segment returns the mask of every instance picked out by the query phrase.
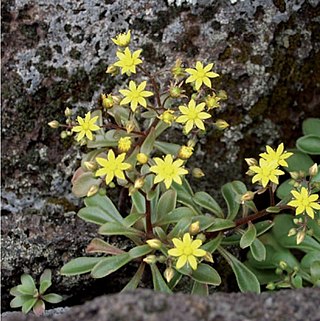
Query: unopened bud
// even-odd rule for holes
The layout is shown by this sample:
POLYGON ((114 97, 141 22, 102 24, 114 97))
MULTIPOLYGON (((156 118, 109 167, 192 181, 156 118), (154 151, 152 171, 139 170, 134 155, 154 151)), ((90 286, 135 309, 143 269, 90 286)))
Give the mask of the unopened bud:
POLYGON ((108 186, 110 187, 108 188, 115 188, 116 186, 114 182, 110 182, 108 186))
POLYGON ((282 261, 279 262, 279 266, 282 270, 286 270, 286 269, 288 266, 286 262, 282 260, 282 261))
POLYGON ((314 234, 314 230, 312 229, 308 229, 310 230, 307 230, 306 234, 310 236, 313 236, 314 234))
POLYGON ((175 273, 173 268, 172 267, 168 267, 164 272, 164 277, 166 280, 168 284, 172 279, 173 278, 175 273))
POLYGON ((139 189, 143 187, 145 183, 145 181, 143 177, 140 177, 136 179, 134 183, 134 187, 135 189, 139 189))
POLYGON ((171 71, 175 78, 183 77, 185 74, 184 68, 182 67, 182 63, 181 59, 177 59, 175 64, 173 68, 172 67, 171 71))
POLYGON ((63 139, 67 138, 68 136, 66 131, 62 131, 60 134, 60 137, 63 139))
POLYGON ((206 175, 204 173, 200 168, 193 168, 192 172, 192 176, 196 178, 200 178, 206 175))
POLYGON ((92 185, 87 193, 87 197, 89 197, 95 195, 99 190, 99 186, 97 185, 92 185))
POLYGON ((162 242, 158 239, 150 239, 145 242, 151 247, 151 248, 156 250, 161 248, 162 244, 162 242))
POLYGON ((195 234, 199 233, 200 229, 200 225, 199 221, 197 221, 193 223, 189 226, 189 233, 192 235, 197 235, 195 234))
POLYGON ((198 239, 202 241, 203 244, 206 240, 206 237, 204 233, 199 233, 196 237, 196 239, 198 239))
POLYGON ((92 161, 85 161, 83 164, 86 169, 90 171, 95 171, 97 169, 97 165, 96 162, 92 161))
POLYGON ((170 87, 169 91, 170 97, 175 98, 176 98, 180 97, 182 93, 182 89, 181 88, 177 86, 172 86, 174 87, 170 87))
POLYGON ((174 111, 169 109, 165 111, 158 117, 162 120, 162 121, 170 125, 173 123, 176 118, 175 114, 174 116, 174 111))
POLYGON ((178 153, 178 157, 185 160, 188 159, 192 156, 193 152, 193 147, 184 146, 180 146, 182 147, 180 148, 178 153))
POLYGON ((254 158, 245 158, 245 160, 248 166, 256 166, 258 163, 256 159, 254 158))
POLYGON ((205 103, 209 111, 210 110, 215 108, 219 108, 220 106, 219 102, 221 98, 217 97, 214 92, 212 95, 208 95, 205 99, 205 103))
POLYGON ((148 156, 146 154, 142 153, 138 153, 136 157, 138 162, 141 164, 146 164, 148 161, 148 156))
POLYGON ((155 255, 149 255, 143 259, 144 262, 148 264, 152 264, 156 263, 157 259, 155 255))
POLYGON ((274 290, 276 287, 274 283, 273 282, 269 282, 266 287, 268 290, 274 290))
POLYGON ((249 176, 254 176, 256 174, 253 170, 249 169, 245 174, 249 176))
POLYGON ((317 163, 314 163, 309 169, 309 175, 312 176, 312 177, 317 175, 318 173, 318 167, 317 163))
POLYGON ((135 125, 133 121, 128 121, 126 124, 125 128, 126 128, 127 133, 131 133, 135 128, 135 125))
POLYGON ((48 123, 48 124, 51 128, 56 129, 60 126, 58 125, 60 125, 58 121, 54 120, 48 123))
POLYGON ((297 245, 298 245, 303 242, 304 239, 306 234, 304 230, 301 230, 303 231, 299 231, 297 234, 297 238, 296 239, 297 245))
POLYGON ((217 94, 218 97, 222 100, 226 100, 228 98, 227 95, 226 91, 222 90, 219 90, 217 94))
POLYGON ((129 194, 128 192, 129 196, 131 196, 138 191, 137 190, 133 185, 130 185, 128 189, 129 194))
POLYGON ((99 195, 104 196, 105 196, 107 192, 106 188, 100 188, 98 192, 99 192, 99 195))
POLYGON ((275 272, 278 276, 279 275, 283 274, 283 270, 280 268, 276 268, 275 272))
POLYGON ((204 260, 211 263, 214 263, 214 261, 211 253, 210 252, 206 252, 205 257, 204 255, 204 260))
POLYGON ((72 116, 73 113, 71 109, 67 107, 64 112, 65 116, 68 117, 72 116))
POLYGON ((293 172, 289 172, 290 175, 292 179, 297 180, 300 178, 299 173, 295 171, 293 172))
POLYGON ((218 119, 215 123, 216 127, 220 130, 223 130, 227 128, 228 126, 229 128, 229 124, 225 121, 221 119, 218 119))
POLYGON ((297 225, 298 225, 300 221, 299 218, 294 218, 293 221, 294 224, 297 225))
POLYGON ((241 200, 242 202, 249 201, 253 200, 254 198, 255 193, 250 191, 247 191, 246 193, 242 195, 241 200))
POLYGON ((102 104, 103 107, 107 109, 112 108, 114 105, 114 100, 112 95, 110 94, 106 96, 105 94, 101 94, 102 104))
POLYGON ((112 64, 110 65, 109 65, 106 71, 106 73, 113 75, 111 76, 115 76, 117 75, 119 71, 117 67, 112 64))
POLYGON ((295 228, 291 228, 288 233, 288 237, 293 236, 297 234, 297 230, 295 228))

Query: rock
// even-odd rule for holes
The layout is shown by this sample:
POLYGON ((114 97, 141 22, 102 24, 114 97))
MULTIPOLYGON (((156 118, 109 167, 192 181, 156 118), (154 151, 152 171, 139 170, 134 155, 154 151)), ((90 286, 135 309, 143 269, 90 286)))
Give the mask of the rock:
POLYGON ((27 316, 20 313, 9 314, 3 317, 2 321, 31 321, 36 320, 49 321, 70 320, 85 321, 89 320, 94 321, 112 320, 125 321, 129 319, 133 321, 164 321, 168 320, 175 321, 181 320, 190 321, 196 320, 207 321, 240 321, 299 321, 303 320, 316 321, 320 320, 320 314, 318 306, 320 289, 301 289, 299 290, 286 290, 258 295, 248 293, 244 294, 236 293, 217 293, 208 297, 193 296, 180 293, 172 295, 146 290, 140 290, 130 293, 102 296, 80 306, 73 307, 65 313, 61 315, 44 316, 39 318, 31 314, 27 316))
MULTIPOLYGON (((65 214, 77 211, 81 203, 71 195, 70 180, 79 163, 80 152, 72 146, 72 139, 61 141, 58 133, 45 125, 52 120, 63 121, 65 107, 71 107, 80 114, 94 107, 101 91, 108 93, 118 88, 121 82, 127 82, 125 77, 112 78, 105 74, 106 67, 115 60, 116 47, 111 43, 110 37, 131 28, 135 48, 143 48, 143 56, 151 71, 170 68, 178 56, 191 65, 196 60, 216 63, 215 71, 222 75, 215 83, 216 89, 225 89, 230 97, 217 116, 228 121, 232 126, 223 133, 209 130, 207 136, 201 139, 192 164, 199 163, 207 174, 206 179, 201 182, 193 181, 194 186, 219 197, 219 188, 225 182, 244 177, 242 158, 257 155, 265 144, 277 144, 281 141, 293 148, 295 139, 301 134, 301 121, 310 116, 320 116, 319 76, 320 72, 319 1, 227 1, 143 1, 85 0, 78 2, 55 0, 3 0, 2 5, 3 54, 2 63, 2 203, 3 255, 2 292, 4 296, 4 306, 8 306, 8 290, 16 284, 22 271, 31 272, 37 277, 45 268, 54 268, 54 284, 62 284, 58 272, 64 261, 80 255, 96 229, 65 214)), ((71 287, 59 288, 73 294, 77 281, 62 281, 71 287)), ((178 142, 182 136, 175 129, 166 137, 178 142)), ((84 289, 89 284, 81 282, 84 289)))

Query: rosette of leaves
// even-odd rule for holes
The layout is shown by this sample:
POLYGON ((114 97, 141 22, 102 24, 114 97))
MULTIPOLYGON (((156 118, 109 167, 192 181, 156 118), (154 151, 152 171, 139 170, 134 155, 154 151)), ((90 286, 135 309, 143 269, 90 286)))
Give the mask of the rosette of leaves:
POLYGON ((12 288, 10 291, 11 296, 12 295, 16 297, 9 303, 12 308, 22 308, 22 312, 26 314, 32 309, 34 313, 38 316, 42 315, 45 310, 45 302, 53 304, 59 303, 63 300, 62 296, 54 293, 50 293, 46 294, 45 293, 52 284, 51 281, 51 270, 47 269, 46 268, 40 277, 40 284, 38 290, 36 286, 33 278, 29 274, 25 274, 21 275, 21 284, 12 288))

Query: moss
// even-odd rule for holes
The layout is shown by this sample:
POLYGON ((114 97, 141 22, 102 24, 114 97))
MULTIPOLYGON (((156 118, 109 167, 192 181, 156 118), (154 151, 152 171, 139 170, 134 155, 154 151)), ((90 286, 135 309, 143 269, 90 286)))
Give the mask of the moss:
POLYGON ((249 116, 253 119, 254 119, 265 114, 267 109, 268 109, 269 98, 267 96, 263 96, 265 97, 260 98, 257 103, 253 106, 249 112, 249 116))
POLYGON ((47 203, 49 204, 58 205, 62 206, 65 212, 68 212, 75 211, 78 209, 74 204, 69 201, 64 197, 59 198, 55 197, 50 197, 47 199, 47 203))

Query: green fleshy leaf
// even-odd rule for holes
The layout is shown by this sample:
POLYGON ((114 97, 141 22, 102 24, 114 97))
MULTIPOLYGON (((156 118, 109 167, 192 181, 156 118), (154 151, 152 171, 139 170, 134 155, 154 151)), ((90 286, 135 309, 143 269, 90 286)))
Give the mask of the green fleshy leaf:
POLYGON ((196 215, 195 211, 192 209, 188 207, 179 207, 170 212, 170 213, 156 222, 156 225, 160 225, 158 226, 170 224, 178 222, 181 218, 185 217, 189 217, 191 218, 196 215))
POLYGON ((223 236, 221 232, 218 236, 213 239, 212 239, 201 246, 202 249, 208 252, 213 253, 218 247, 223 239, 223 236))
POLYGON ((97 207, 85 207, 79 210, 80 211, 76 214, 85 221, 99 225, 102 225, 106 223, 111 221, 112 223, 115 219, 111 216, 104 210, 99 207, 95 206, 97 207))
POLYGON ((204 296, 208 296, 209 294, 208 285, 206 284, 195 281, 194 281, 191 294, 192 293, 194 295, 204 296))
POLYGON ((145 267, 145 264, 143 263, 141 263, 137 271, 133 277, 129 282, 121 291, 121 292, 125 292, 135 290, 138 286, 143 275, 145 267))
POLYGON ((128 252, 131 258, 134 259, 144 256, 147 254, 148 254, 154 250, 152 249, 151 249, 149 245, 145 244, 145 245, 138 246, 133 248, 128 252))
POLYGON ((162 121, 158 122, 158 123, 155 129, 155 138, 156 138, 163 132, 168 128, 170 127, 170 125, 162 121))
POLYGON ((293 284, 294 288, 298 289, 299 288, 303 288, 302 281, 302 277, 299 275, 294 276, 291 280, 292 284, 293 284))
POLYGON ((23 306, 23 304, 32 298, 30 295, 20 295, 18 296, 17 296, 13 299, 11 300, 10 305, 11 308, 18 308, 23 306))
POLYGON ((37 301, 33 307, 33 311, 36 316, 40 316, 44 313, 45 309, 45 304, 43 300, 37 300, 37 301))
POLYGON ((46 293, 44 292, 50 287, 52 283, 51 282, 52 274, 50 269, 45 269, 41 276, 40 277, 40 290, 39 288, 40 294, 46 293))
POLYGON ((312 252, 308 252, 302 259, 300 265, 301 268, 307 271, 309 271, 310 268, 313 262, 318 261, 320 261, 320 251, 310 251, 312 252))
POLYGON ((235 222, 229 219, 214 218, 213 221, 214 221, 210 227, 205 230, 208 232, 212 232, 224 230, 226 229, 235 227, 235 222))
POLYGON ((10 295, 17 296, 23 295, 22 294, 20 291, 19 293, 18 286, 16 286, 10 289, 10 295))
POLYGON ((313 261, 310 268, 310 272, 312 281, 314 284, 318 281, 320 280, 320 261, 313 261))
POLYGON ((104 259, 103 257, 80 257, 75 259, 74 259, 69 262, 63 266, 60 272, 62 276, 63 275, 69 276, 82 274, 86 273, 91 272, 94 266, 104 259))
POLYGON ((164 280, 156 264, 151 264, 150 266, 152 274, 153 286, 155 291, 158 291, 166 293, 172 293, 172 292, 165 281, 164 280))
POLYGON ((106 133, 102 134, 96 134, 95 136, 95 140, 88 140, 87 145, 88 148, 93 148, 98 149, 96 148, 112 147, 116 147, 118 144, 118 139, 114 137, 116 130, 108 130, 106 133))
POLYGON ((84 202, 87 207, 98 207, 103 210, 109 218, 108 222, 109 221, 115 221, 121 223, 123 220, 123 218, 113 203, 110 199, 110 198, 105 195, 103 196, 98 193, 90 197, 85 198, 84 202))
POLYGON ((291 179, 289 179, 283 182, 283 183, 279 185, 276 191, 276 196, 280 199, 282 200, 286 198, 286 197, 290 197, 291 200, 292 196, 291 192, 294 188, 294 187, 291 183, 290 185, 291 179))
POLYGON ((60 303, 63 299, 64 298, 60 295, 54 293, 50 293, 45 295, 44 294, 43 299, 46 301, 53 304, 60 303))
POLYGON ((299 150, 307 154, 314 155, 320 155, 320 136, 310 135, 305 136, 301 137, 296 141, 296 145, 299 150))
POLYGON ((203 208, 207 209, 208 210, 217 216, 221 218, 224 218, 224 214, 220 206, 219 205, 212 196, 205 192, 201 192, 203 191, 195 193, 195 194, 193 198, 194 202, 203 208))
POLYGON ((86 249, 86 253, 104 253, 113 255, 117 255, 126 252, 118 248, 99 238, 95 238, 91 240, 86 249))
POLYGON ((309 118, 305 120, 304 120, 302 124, 302 130, 304 135, 313 135, 320 136, 320 118, 309 118))
POLYGON ((166 154, 177 155, 181 147, 180 145, 166 142, 158 141, 156 139, 154 146, 163 153, 166 154))
POLYGON ((285 161, 288 163, 288 167, 284 167, 282 168, 288 172, 297 171, 302 171, 306 173, 308 173, 309 168, 313 165, 313 161, 310 156, 296 149, 294 149, 289 151, 295 153, 285 161))
POLYGON ((170 232, 168 235, 168 239, 177 238, 181 237, 187 232, 192 221, 193 220, 189 217, 185 217, 181 219, 180 220, 174 227, 170 232))
POLYGON ((146 211, 146 201, 143 195, 138 191, 135 191, 131 196, 132 202, 134 206, 136 211, 139 213, 145 213, 146 211))
POLYGON ((155 130, 156 129, 152 128, 149 133, 147 137, 144 141, 140 149, 140 152, 145 154, 148 155, 150 154, 154 147, 155 140, 156 138, 155 130))
POLYGON ((238 285, 241 292, 251 292, 260 293, 260 285, 258 280, 254 273, 249 270, 246 266, 235 257, 232 254, 221 247, 218 248, 218 249, 221 255, 225 258, 235 274, 237 282, 238 285))
POLYGON ((250 250, 255 260, 260 261, 264 261, 266 258, 266 249, 264 245, 260 240, 256 238, 250 245, 250 250))
POLYGON ((221 284, 221 279, 218 273, 215 269, 208 265, 203 263, 198 264, 198 265, 196 270, 192 271, 191 278, 200 283, 208 284, 217 286, 221 284))
POLYGON ((222 186, 221 191, 224 198, 227 204, 228 212, 227 219, 233 220, 237 215, 240 208, 241 198, 247 191, 245 184, 239 181, 234 181, 226 184, 222 186))
POLYGON ((75 196, 80 198, 86 196, 88 192, 93 185, 99 186, 102 180, 99 178, 94 177, 92 172, 84 172, 82 168, 79 168, 76 172, 73 178, 72 183, 72 192, 75 196))
POLYGON ((157 205, 155 221, 157 221, 168 216, 168 214, 174 210, 176 206, 177 196, 177 192, 174 190, 167 190, 160 198, 157 205))
POLYGON ((34 290, 35 289, 36 289, 34 280, 33 279, 30 274, 24 274, 20 276, 21 282, 21 283, 25 289, 26 289, 30 290, 30 294, 33 294, 34 290))
POLYGON ((123 222, 123 223, 126 227, 130 227, 136 223, 136 222, 145 217, 145 214, 143 213, 132 213, 130 214, 126 217, 125 218, 123 222))
POLYGON ((119 223, 115 222, 109 222, 104 224, 99 228, 98 233, 104 235, 123 235, 129 237, 143 237, 144 233, 141 231, 131 227, 127 227, 119 223))
POLYGON ((130 262, 132 259, 129 253, 124 253, 119 255, 107 257, 100 260, 100 262, 95 265, 91 271, 91 274, 93 278, 102 278, 109 275, 119 269, 123 266, 130 262))
POLYGON ((150 119, 155 118, 157 117, 157 113, 153 110, 148 110, 148 111, 141 113, 141 117, 146 119, 150 119))
POLYGON ((36 303, 37 302, 37 298, 32 298, 25 302, 22 306, 22 312, 25 314, 27 314, 33 307, 36 303))
POLYGON ((247 229, 241 237, 240 242, 240 247, 243 249, 250 246, 252 244, 256 237, 256 230, 254 224, 253 225, 250 221, 248 224, 248 228, 247 229))

